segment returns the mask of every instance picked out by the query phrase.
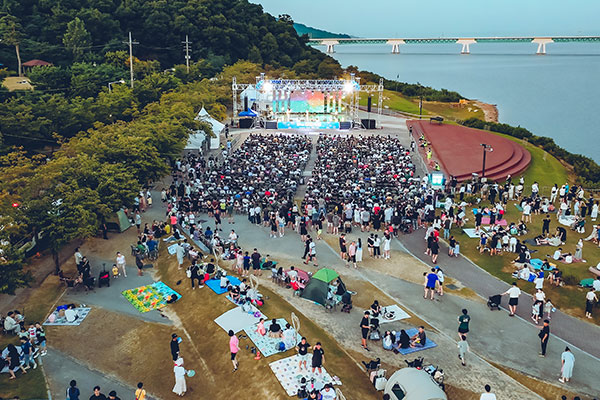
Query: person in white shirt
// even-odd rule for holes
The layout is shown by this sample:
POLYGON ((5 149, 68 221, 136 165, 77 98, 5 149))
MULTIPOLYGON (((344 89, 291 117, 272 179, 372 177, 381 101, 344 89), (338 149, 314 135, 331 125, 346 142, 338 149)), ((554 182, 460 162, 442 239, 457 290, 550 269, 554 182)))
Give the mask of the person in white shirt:
POLYGON ((336 400, 337 398, 335 390, 330 383, 329 383, 325 385, 325 387, 321 390, 320 394, 321 394, 323 400, 336 400))
POLYGON ((562 258, 562 249, 560 248, 556 250, 553 255, 553 259, 558 261, 559 260, 562 258))
POLYGON ((124 277, 126 278, 127 277, 126 272, 126 263, 125 256, 119 252, 117 252, 116 255, 116 261, 117 267, 122 269, 124 277))
POLYGON ((521 291, 518 287, 516 282, 513 282, 511 288, 510 288, 505 292, 501 295, 504 295, 508 294, 509 296, 509 302, 510 316, 514 316, 516 312, 516 310, 518 303, 518 299, 521 293, 521 291))
POLYGON ((491 389, 490 385, 486 384, 484 388, 485 388, 485 393, 482 393, 480 397, 480 400, 497 400, 497 398, 495 394, 491 393, 491 389))
POLYGON ((596 277, 596 278, 593 282, 593 289, 598 292, 599 290, 600 292, 600 277, 596 277))
POLYGON ((536 293, 534 295, 535 300, 538 300, 544 302, 546 298, 546 296, 542 289, 537 289, 536 293))
POLYGON ((78 317, 77 311, 76 311, 72 305, 70 305, 66 311, 65 309, 65 317, 68 323, 69 322, 74 322, 78 317))
POLYGON ((289 271, 287 271, 287 275, 290 279, 290 282, 296 282, 298 277, 298 274, 294 266, 291 266, 289 271))
POLYGON ((83 256, 80 251, 79 247, 78 246, 75 250, 75 254, 74 255, 76 264, 78 267, 81 262, 82 262, 83 256))

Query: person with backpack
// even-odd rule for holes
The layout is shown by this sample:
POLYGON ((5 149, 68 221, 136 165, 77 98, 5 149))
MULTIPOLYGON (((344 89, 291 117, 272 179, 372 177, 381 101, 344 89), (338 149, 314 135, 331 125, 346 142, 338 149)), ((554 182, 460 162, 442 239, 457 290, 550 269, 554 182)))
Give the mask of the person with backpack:
POLYGON ((66 390, 66 396, 67 400, 79 400, 80 392, 81 391, 77 388, 77 384, 75 380, 71 380, 69 386, 66 390))

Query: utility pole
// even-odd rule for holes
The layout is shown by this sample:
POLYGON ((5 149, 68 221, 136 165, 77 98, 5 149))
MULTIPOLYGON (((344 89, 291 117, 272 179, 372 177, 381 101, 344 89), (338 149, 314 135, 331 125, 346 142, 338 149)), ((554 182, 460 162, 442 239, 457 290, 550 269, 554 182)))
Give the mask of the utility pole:
POLYGON ((186 35, 186 38, 185 42, 181 42, 186 46, 184 46, 186 65, 187 72, 189 75, 189 63, 190 57, 189 53, 191 50, 190 44, 193 43, 188 40, 188 35, 186 35))
POLYGON ((132 36, 130 31, 129 33, 129 40, 122 43, 128 44, 129 48, 129 56, 130 72, 131 88, 135 87, 134 86, 134 81, 133 62, 133 56, 132 51, 133 47, 131 46, 136 45, 140 43, 132 41, 132 36))

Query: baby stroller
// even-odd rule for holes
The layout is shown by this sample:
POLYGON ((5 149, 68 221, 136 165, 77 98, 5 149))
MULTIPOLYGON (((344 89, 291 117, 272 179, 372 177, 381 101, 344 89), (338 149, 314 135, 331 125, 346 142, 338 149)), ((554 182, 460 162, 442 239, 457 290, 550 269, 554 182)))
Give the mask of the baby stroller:
POLYGON ((343 305, 341 309, 342 313, 343 312, 349 313, 352 308, 352 303, 351 294, 347 291, 341 296, 341 301, 343 305))
POLYGON ((107 272, 105 268, 105 264, 103 264, 103 268, 98 277, 98 287, 100 288, 104 285, 105 285, 110 288, 110 276, 109 272, 107 272))
POLYGON ((499 294, 488 297, 489 298, 487 304, 491 311, 492 310, 499 310, 500 308, 501 299, 501 295, 499 294))

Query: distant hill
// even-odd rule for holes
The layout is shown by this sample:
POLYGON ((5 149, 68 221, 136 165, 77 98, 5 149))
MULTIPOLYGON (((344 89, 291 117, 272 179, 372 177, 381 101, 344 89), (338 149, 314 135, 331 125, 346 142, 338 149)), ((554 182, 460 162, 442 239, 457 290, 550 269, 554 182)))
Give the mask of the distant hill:
POLYGON ((351 36, 346 34, 342 34, 334 33, 310 27, 300 23, 294 23, 294 27, 296 31, 299 36, 306 34, 311 38, 351 38, 351 36))

